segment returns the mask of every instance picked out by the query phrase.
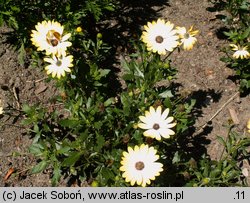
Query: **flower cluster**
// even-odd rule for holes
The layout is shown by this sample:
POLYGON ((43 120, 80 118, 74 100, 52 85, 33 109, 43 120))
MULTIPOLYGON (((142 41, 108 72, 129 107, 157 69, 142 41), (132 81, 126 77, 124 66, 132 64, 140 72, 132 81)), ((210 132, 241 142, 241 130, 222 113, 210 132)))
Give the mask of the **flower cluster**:
POLYGON ((67 48, 71 46, 73 44, 67 40, 71 37, 71 33, 65 34, 64 32, 64 28, 59 22, 51 21, 41 21, 43 22, 39 23, 35 26, 36 30, 32 30, 31 38, 32 44, 36 46, 38 51, 45 51, 46 55, 50 55, 50 58, 44 58, 44 61, 50 63, 50 65, 46 66, 45 69, 47 72, 47 74, 52 74, 52 77, 56 77, 60 79, 63 76, 65 76, 65 72, 71 72, 70 67, 73 67, 73 56, 71 55, 67 55, 67 48))
POLYGON ((194 36, 198 34, 198 30, 193 30, 193 26, 188 30, 184 27, 178 27, 174 28, 174 23, 173 25, 170 21, 166 22, 162 19, 158 19, 157 21, 149 22, 144 26, 144 30, 141 37, 142 41, 146 44, 148 50, 161 55, 166 55, 167 51, 171 52, 177 47, 182 45, 184 50, 191 50, 196 42, 197 42, 197 40, 194 36))
MULTIPOLYGON (((122 158, 120 170, 124 172, 122 176, 124 177, 126 182, 130 182, 132 186, 136 183, 138 185, 145 187, 146 185, 151 183, 151 180, 155 180, 155 177, 160 175, 163 170, 163 164, 156 162, 159 158, 159 155, 156 155, 157 151, 154 147, 150 147, 147 145, 143 144, 139 146, 136 145, 134 148, 128 147, 128 152, 123 152, 123 156, 122 158)), ((145 112, 145 116, 139 116, 139 119, 143 122, 138 124, 138 128, 145 129, 144 136, 154 138, 161 141, 161 137, 166 138, 170 138, 170 136, 175 134, 174 130, 169 129, 176 125, 176 123, 170 123, 175 119, 172 117, 168 117, 169 113, 169 108, 165 109, 162 113, 162 107, 158 106, 155 110, 151 105, 150 110, 145 112)))
MULTIPOLYGON (((183 46, 183 50, 191 50, 197 41, 197 40, 194 36, 198 34, 198 30, 193 30, 193 26, 187 31, 185 27, 176 27, 174 30, 174 25, 170 21, 166 22, 162 19, 158 19, 157 21, 149 22, 144 27, 141 39, 146 45, 148 50, 161 55, 165 55, 168 52, 173 52, 174 49, 179 46, 183 46)), ((156 156, 157 150, 144 144, 139 146, 135 145, 134 149, 128 146, 128 152, 123 152, 123 157, 122 157, 120 170, 123 172, 122 177, 133 186, 135 183, 144 187, 152 182, 150 181, 155 179, 155 177, 160 175, 163 170, 163 164, 156 162, 159 158, 158 154, 156 156)), ((146 137, 154 138, 159 141, 163 138, 169 138, 176 133, 171 128, 176 125, 172 116, 168 117, 170 111, 167 107, 162 113, 162 107, 158 106, 156 109, 151 106, 148 111, 145 111, 145 116, 139 116, 140 121, 137 126, 144 130, 143 135, 146 137)))

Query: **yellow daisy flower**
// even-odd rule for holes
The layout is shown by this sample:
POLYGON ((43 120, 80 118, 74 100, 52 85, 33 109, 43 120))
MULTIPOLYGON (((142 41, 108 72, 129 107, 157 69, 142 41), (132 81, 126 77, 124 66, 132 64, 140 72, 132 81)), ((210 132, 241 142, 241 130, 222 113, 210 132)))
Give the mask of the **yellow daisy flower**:
POLYGON ((233 55, 233 58, 239 59, 237 58, 243 59, 245 58, 246 59, 250 57, 250 54, 247 49, 249 48, 247 46, 243 47, 239 46, 240 45, 230 44, 230 47, 231 45, 233 51, 235 51, 233 55))
POLYGON ((45 70, 46 70, 48 75, 51 74, 52 74, 53 79, 55 76, 60 79, 62 77, 60 76, 65 76, 65 72, 71 72, 70 68, 68 67, 73 67, 72 60, 73 62, 73 57, 72 55, 66 56, 62 55, 58 57, 59 56, 53 55, 52 58, 44 58, 44 62, 45 61, 51 64, 47 66, 46 65, 45 70))
POLYGON ((162 19, 158 19, 157 21, 149 22, 144 27, 145 31, 143 31, 142 36, 141 38, 144 43, 146 43, 147 48, 149 51, 153 51, 154 53, 159 52, 157 53, 163 55, 167 53, 166 51, 173 51, 174 48, 178 46, 178 37, 176 34, 176 30, 173 29, 174 25, 168 21, 167 23, 166 21, 162 19))
POLYGON ((158 106, 156 110, 151 106, 149 110, 145 112, 145 116, 139 116, 139 119, 144 123, 139 123, 138 126, 139 128, 147 130, 142 134, 147 137, 156 138, 157 140, 161 140, 161 137, 166 138, 170 138, 170 135, 174 135, 175 133, 174 131, 170 129, 176 125, 176 123, 170 123, 175 119, 172 117, 167 117, 169 113, 169 109, 167 108, 162 114, 162 107, 160 106, 158 106))
POLYGON ((191 26, 191 28, 187 31, 185 27, 176 27, 177 32, 179 35, 181 42, 182 46, 183 44, 183 49, 186 50, 191 50, 196 42, 197 42, 197 40, 194 36, 198 34, 199 31, 197 30, 191 31, 193 30, 193 26, 191 26))
POLYGON ((157 151, 157 150, 152 147, 147 146, 143 144, 139 146, 135 146, 134 149, 130 147, 128 147, 128 152, 123 152, 123 156, 122 158, 120 170, 123 172, 122 177, 125 178, 125 181, 130 183, 132 187, 136 182, 137 185, 141 185, 143 187, 147 186, 145 185, 151 183, 151 180, 155 180, 155 177, 160 175, 160 172, 164 171, 163 170, 163 164, 156 162, 155 161, 159 159, 159 155, 156 155, 157 151))
POLYGON ((53 21, 41 21, 43 22, 39 23, 35 26, 36 30, 32 30, 31 38, 32 44, 36 46, 38 51, 42 51, 44 50, 46 51, 46 55, 55 54, 59 56, 61 55, 65 55, 67 47, 71 46, 72 44, 71 42, 65 41, 70 38, 71 34, 70 33, 63 36, 63 32, 64 28, 60 23, 53 21))

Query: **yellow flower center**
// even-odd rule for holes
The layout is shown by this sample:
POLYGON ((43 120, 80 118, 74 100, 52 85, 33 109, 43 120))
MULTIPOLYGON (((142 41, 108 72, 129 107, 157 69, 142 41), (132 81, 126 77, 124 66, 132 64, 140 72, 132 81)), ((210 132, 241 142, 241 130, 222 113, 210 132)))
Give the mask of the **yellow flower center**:
POLYGON ((54 30, 49 30, 47 34, 46 35, 46 39, 48 43, 54 47, 57 46, 61 39, 61 37, 60 33, 59 33, 54 30))
POLYGON ((163 38, 162 36, 157 36, 155 39, 157 43, 162 43, 164 39, 163 38))
POLYGON ((139 161, 140 162, 136 162, 135 167, 137 170, 143 170, 145 166, 143 162, 139 161))
POLYGON ((160 128, 159 124, 155 123, 153 126, 153 129, 158 130, 160 128))

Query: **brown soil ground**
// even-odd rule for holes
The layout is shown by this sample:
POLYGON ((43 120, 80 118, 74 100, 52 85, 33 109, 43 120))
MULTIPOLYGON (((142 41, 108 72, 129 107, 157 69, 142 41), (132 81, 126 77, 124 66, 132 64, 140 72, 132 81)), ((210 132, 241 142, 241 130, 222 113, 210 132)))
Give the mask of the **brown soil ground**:
MULTIPOLYGON (((184 94, 190 94, 193 98, 197 99, 197 117, 195 126, 198 127, 206 124, 216 113, 216 115, 199 134, 205 136, 209 141, 206 149, 213 159, 217 159, 220 156, 222 149, 221 145, 216 141, 216 136, 227 136, 227 130, 226 125, 231 118, 236 122, 235 129, 242 134, 246 132, 246 123, 250 116, 250 96, 240 97, 238 93, 238 86, 231 78, 235 73, 219 60, 223 55, 221 48, 229 43, 220 37, 219 30, 224 27, 223 23, 216 19, 216 14, 206 10, 213 5, 206 0, 170 0, 163 6, 153 6, 152 9, 158 10, 159 16, 174 23, 175 25, 188 27, 194 24, 194 28, 199 30, 198 43, 193 50, 186 52, 175 53, 172 58, 174 63, 178 68, 177 83, 181 84, 180 92, 184 94)), ((39 102, 45 105, 49 105, 51 100, 56 93, 56 89, 51 82, 47 83, 43 78, 47 76, 39 69, 20 66, 17 59, 17 54, 10 44, 6 43, 6 28, 1 28, 0 31, 0 97, 5 107, 9 105, 18 109, 25 103, 31 104, 39 102)), ((36 164, 36 159, 28 153, 27 149, 32 141, 27 134, 27 130, 20 123, 22 120, 15 111, 16 118, 10 117, 7 114, 0 118, 0 186, 50 186, 49 171, 36 175, 29 174, 28 170, 36 164), (5 181, 4 178, 11 168, 16 172, 5 181)), ((66 186, 65 180, 60 183, 60 186, 66 186)))

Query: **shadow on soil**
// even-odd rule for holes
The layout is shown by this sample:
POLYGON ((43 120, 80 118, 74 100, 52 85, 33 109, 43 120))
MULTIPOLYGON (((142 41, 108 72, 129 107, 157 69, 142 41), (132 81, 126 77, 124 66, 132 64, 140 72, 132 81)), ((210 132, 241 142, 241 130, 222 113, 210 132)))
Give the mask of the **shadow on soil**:
POLYGON ((104 61, 102 65, 105 67, 111 67, 111 72, 110 72, 108 80, 113 82, 109 82, 110 86, 108 88, 112 96, 117 95, 121 90, 121 85, 117 75, 121 70, 120 65, 118 58, 121 54, 129 54, 134 52, 134 42, 139 41, 142 33, 142 27, 153 20, 159 19, 159 11, 165 7, 163 6, 170 6, 167 0, 157 0, 159 1, 150 0, 146 1, 142 0, 135 1, 131 0, 119 0, 120 3, 118 7, 115 12, 111 13, 107 20, 97 23, 97 27, 96 27, 94 32, 97 32, 92 36, 96 36, 98 32, 102 33, 103 37, 103 41, 110 45, 112 47, 109 51, 109 56, 106 61, 104 61))
MULTIPOLYGON (((191 122, 191 127, 182 133, 178 135, 176 143, 171 143, 170 148, 167 152, 169 153, 164 155, 168 158, 162 161, 166 167, 166 168, 161 176, 165 183, 168 182, 169 186, 178 186, 180 187, 185 185, 190 177, 188 173, 187 174, 183 173, 184 168, 188 166, 191 168, 196 166, 201 159, 208 156, 207 150, 207 146, 211 141, 207 137, 208 133, 209 135, 213 129, 212 125, 208 122, 206 126, 199 132, 199 129, 193 126, 191 122), (178 159, 180 159, 182 163, 185 162, 185 166, 181 164, 178 168, 177 165, 172 163, 174 160, 178 162, 178 159), (178 154, 175 153, 178 152, 178 154)), ((202 109, 210 105, 211 102, 217 102, 221 99, 222 92, 216 92, 212 89, 207 90, 199 90, 194 92, 187 98, 186 102, 195 99, 196 103, 193 108, 191 115, 191 119, 193 119, 193 123, 199 117, 202 116, 202 109)))

